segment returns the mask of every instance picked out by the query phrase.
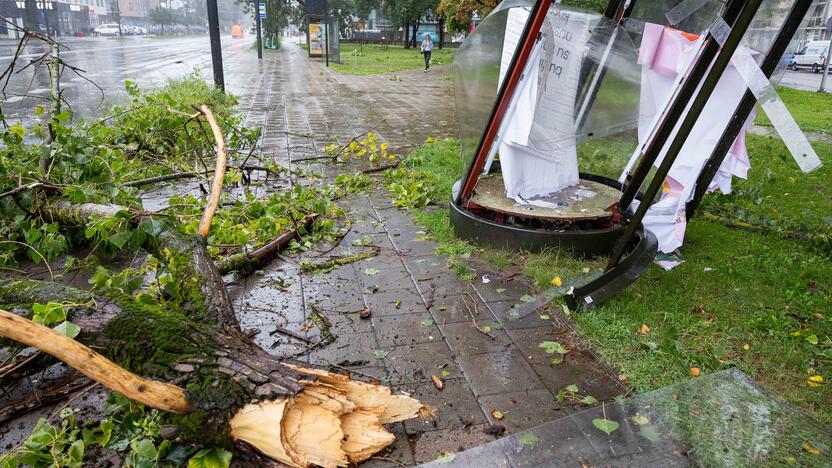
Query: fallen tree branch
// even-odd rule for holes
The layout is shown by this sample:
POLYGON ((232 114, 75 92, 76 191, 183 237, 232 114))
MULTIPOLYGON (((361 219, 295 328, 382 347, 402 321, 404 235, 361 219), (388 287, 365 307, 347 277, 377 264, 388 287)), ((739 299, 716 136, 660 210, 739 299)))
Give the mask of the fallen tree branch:
MULTIPOLYGON (((148 178, 125 182, 121 185, 128 187, 137 187, 168 181, 189 178, 204 176, 216 171, 215 169, 201 172, 187 172, 187 171, 165 174, 148 178)), ((275 176, 279 175, 279 173, 273 170, 263 166, 253 165, 245 165, 239 169, 250 171, 262 171, 275 176)), ((228 169, 236 166, 227 165, 225 169, 228 169)))
POLYGON ((369 246, 370 250, 351 255, 341 257, 337 257, 321 262, 304 262, 300 263, 301 272, 310 273, 318 271, 326 271, 336 267, 359 261, 376 256, 380 253, 380 247, 376 246, 369 246))
POLYGON ((35 323, 4 310, 0 309, 0 335, 38 349, 59 359, 88 377, 134 400, 152 407, 179 414, 187 413, 193 410, 185 395, 185 389, 163 382, 144 379, 124 369, 86 346, 47 327, 35 323))
POLYGON ((296 224, 295 228, 282 234, 268 243, 251 252, 237 253, 224 258, 217 263, 217 269, 220 274, 226 274, 232 271, 236 271, 244 275, 249 274, 273 259, 277 254, 288 246, 292 240, 299 237, 299 226, 302 226, 308 232, 319 215, 315 212, 304 217, 300 222, 296 224))
POLYGON ((211 193, 198 229, 198 233, 202 238, 207 239, 211 224, 218 205, 222 190, 227 161, 227 150, 222 132, 211 111, 206 105, 202 105, 200 109, 205 116, 211 128, 217 147, 217 159, 215 165, 215 170, 211 193))
POLYGON ((393 169, 399 166, 401 159, 394 161, 394 163, 381 166, 373 168, 365 169, 360 172, 364 174, 369 174, 374 173, 383 172, 389 169, 393 169))

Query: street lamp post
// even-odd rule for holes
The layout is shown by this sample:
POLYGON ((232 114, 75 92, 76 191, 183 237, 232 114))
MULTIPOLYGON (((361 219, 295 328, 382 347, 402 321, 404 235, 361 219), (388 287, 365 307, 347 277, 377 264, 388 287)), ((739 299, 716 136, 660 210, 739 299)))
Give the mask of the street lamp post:
MULTIPOLYGON (((824 62, 823 74, 818 92, 825 92, 826 81, 827 81, 829 70, 830 53, 832 53, 832 37, 830 37, 830 42, 824 62)), ((832 16, 827 20, 826 27, 826 31, 832 31, 832 16)))
POLYGON ((262 59, 263 54, 263 50, 261 28, 261 19, 260 4, 259 0, 254 0, 255 10, 255 21, 257 44, 257 49, 258 59, 262 59))
POLYGON ((209 27, 209 32, 213 70, 214 80, 215 85, 220 88, 221 91, 225 92, 221 47, 218 17, 217 0, 207 0, 207 12, 209 27))

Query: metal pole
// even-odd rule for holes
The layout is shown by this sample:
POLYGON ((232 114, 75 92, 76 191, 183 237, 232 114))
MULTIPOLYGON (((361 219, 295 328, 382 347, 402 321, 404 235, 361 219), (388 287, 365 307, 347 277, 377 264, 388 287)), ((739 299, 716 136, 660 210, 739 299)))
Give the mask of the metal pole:
MULTIPOLYGON (((628 223, 624 233, 618 243, 606 267, 607 271, 617 265, 629 247, 635 233, 660 189, 673 164, 699 118, 712 93, 723 74, 763 0, 750 0, 743 2, 733 0, 729 3, 725 17, 732 10, 732 6, 742 3, 742 9, 736 17, 730 33, 721 50, 714 37, 708 37, 708 45, 715 45, 697 58, 696 69, 701 65, 710 68, 692 102, 689 109, 684 114, 684 118, 661 163, 654 174, 638 208, 628 223)), ((686 80, 682 86, 698 87, 700 80, 686 80)), ((678 119, 662 122, 673 127, 678 119)), ((658 148, 664 147, 664 141, 662 141, 658 148)), ((687 107, 688 98, 682 107, 687 107)), ((627 205, 621 204, 622 211, 627 205)))
POLYGON ((217 5, 217 0, 207 0, 207 12, 209 27, 209 32, 213 70, 214 80, 215 85, 222 91, 225 91, 221 46, 219 30, 218 12, 217 5))
POLYGON ((492 107, 487 124, 476 150, 466 172, 463 176, 461 187, 454 201, 455 204, 468 207, 468 198, 472 193, 486 162, 488 152, 496 137, 497 132, 530 54, 539 34, 552 0, 536 0, 531 10, 518 44, 506 73, 505 77, 499 88, 496 99, 492 107))
POLYGON ((262 59, 263 53, 263 48, 261 30, 261 24, 259 4, 259 0, 254 0, 255 10, 255 16, 257 45, 257 49, 258 59, 262 59))
POLYGON ((325 57, 326 67, 329 67, 329 32, 330 34, 329 27, 329 11, 328 0, 324 2, 325 6, 325 23, 324 27, 325 49, 325 57))
POLYGON ((830 42, 824 62, 824 71, 821 82, 818 92, 825 92, 825 87, 829 71, 830 54, 832 54, 832 39, 830 42))
MULTIPOLYGON (((756 98, 751 91, 747 89, 735 112, 725 129, 697 179, 693 198, 686 204, 686 218, 691 220, 709 186, 756 103, 756 98)), ((770 47, 760 68, 768 78, 773 74, 782 56, 811 5, 813 0, 797 0, 793 5, 778 34, 770 47)))

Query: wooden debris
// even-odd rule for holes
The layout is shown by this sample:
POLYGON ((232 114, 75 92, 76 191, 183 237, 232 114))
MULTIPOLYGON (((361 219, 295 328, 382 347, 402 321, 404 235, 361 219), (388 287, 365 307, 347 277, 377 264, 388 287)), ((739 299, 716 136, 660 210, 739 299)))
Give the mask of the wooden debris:
POLYGON ((431 375, 431 378, 435 387, 439 390, 442 390, 444 386, 443 382, 439 377, 435 375, 431 375))
POLYGON ((330 468, 362 462, 393 443, 396 437, 382 425, 416 417, 427 417, 433 414, 433 410, 407 395, 393 395, 390 388, 351 380, 347 376, 316 369, 311 369, 285 364, 293 370, 309 376, 302 391, 290 399, 245 405, 230 421, 231 436, 234 440, 247 442, 264 454, 291 467, 305 467, 314 465, 330 468))

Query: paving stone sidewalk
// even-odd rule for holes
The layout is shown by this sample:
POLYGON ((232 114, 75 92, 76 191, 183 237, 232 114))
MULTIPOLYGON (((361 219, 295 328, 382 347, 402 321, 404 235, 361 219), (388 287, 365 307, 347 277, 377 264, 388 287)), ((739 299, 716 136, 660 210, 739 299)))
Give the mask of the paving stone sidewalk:
MULTIPOLYGON (((349 233, 328 256, 360 251, 367 241, 381 250, 377 256, 318 275, 303 275, 296 263, 278 260, 259 274, 244 279, 228 278, 243 329, 252 331, 262 347, 279 356, 291 356, 340 371, 352 371, 355 378, 376 379, 412 394, 439 409, 435 419, 426 422, 408 421, 393 428, 398 437, 396 444, 368 465, 381 466, 429 462, 444 452, 453 452, 495 440, 483 430, 491 424, 502 424, 510 434, 572 413, 581 405, 574 401, 557 402, 557 392, 575 383, 583 393, 604 401, 627 391, 572 330, 570 320, 559 310, 548 310, 543 319, 537 314, 516 321, 513 309, 533 287, 519 276, 506 276, 473 259, 477 280, 465 282, 448 269, 447 259, 434 253, 435 245, 405 212, 393 206, 384 190, 377 190, 342 202, 352 224, 349 233), (555 365, 538 343, 547 340, 560 342, 570 350, 562 364, 555 365), (336 341, 303 353, 322 338, 316 322, 327 324, 336 341), (443 378, 445 387, 439 391, 431 381, 432 374, 443 378), (304 339, 274 331, 278 324, 304 339), (370 310, 370 319, 359 318, 362 310, 370 310), (495 409, 503 415, 499 420, 492 415, 495 409), (480 279, 486 273, 491 279, 486 283, 480 279)), ((404 152, 431 137, 456 137, 452 81, 442 78, 450 73, 449 65, 437 67, 428 74, 412 72, 370 76, 342 76, 307 58, 305 51, 290 45, 275 53, 267 53, 264 63, 251 67, 252 76, 240 90, 248 124, 263 127, 263 155, 291 168, 304 167, 330 174, 355 169, 298 161, 322 155, 322 148, 333 142, 342 144, 371 128, 392 147, 404 152)))

